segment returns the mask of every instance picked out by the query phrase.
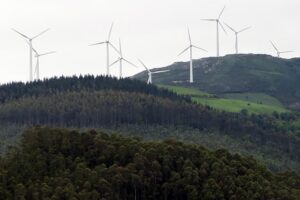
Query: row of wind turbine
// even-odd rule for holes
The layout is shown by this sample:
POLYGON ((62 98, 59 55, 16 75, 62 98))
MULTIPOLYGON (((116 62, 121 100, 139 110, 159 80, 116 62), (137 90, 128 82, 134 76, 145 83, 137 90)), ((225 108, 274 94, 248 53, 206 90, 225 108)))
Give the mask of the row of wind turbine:
POLYGON ((106 44, 106 48, 107 64, 107 70, 106 75, 109 76, 110 76, 110 67, 114 65, 119 62, 119 78, 122 78, 123 68, 123 61, 131 65, 132 66, 137 67, 137 66, 123 57, 122 47, 121 45, 121 41, 119 38, 119 50, 114 46, 110 40, 113 28, 114 23, 112 23, 110 29, 108 36, 108 38, 106 41, 102 42, 95 43, 88 46, 93 46, 97 45, 106 44), (114 49, 115 51, 119 56, 119 57, 115 62, 111 63, 110 62, 110 47, 114 49))
MULTIPOLYGON (((122 47, 120 39, 119 40, 119 49, 116 48, 111 41, 111 37, 114 23, 112 23, 109 30, 107 39, 105 41, 92 44, 88 46, 93 46, 105 44, 106 46, 106 75, 110 77, 110 67, 114 66, 117 63, 119 63, 119 78, 122 78, 123 74, 123 63, 125 62, 130 65, 134 67, 139 67, 128 60, 123 56, 122 47), (110 51, 111 47, 119 56, 118 59, 112 63, 110 63, 110 51)), ((40 54, 33 48, 33 40, 37 38, 48 31, 49 29, 43 31, 35 36, 31 38, 20 32, 14 29, 11 29, 20 35, 25 38, 29 46, 29 80, 33 81, 34 74, 38 80, 40 77, 40 68, 39 70, 40 61, 39 60, 41 56, 43 56, 55 53, 54 51, 40 54), (35 70, 33 73, 33 51, 37 60, 35 70)), ((178 57, 187 51, 189 51, 190 62, 189 73, 189 82, 192 83, 194 82, 193 61, 193 49, 201 50, 207 52, 206 50, 195 45, 192 42, 191 35, 188 27, 188 34, 189 46, 181 52, 178 57)), ((216 33, 217 57, 221 56, 220 55, 220 34, 219 32, 220 26, 226 35, 227 33, 221 21, 221 18, 225 9, 225 5, 217 17, 218 18, 206 19, 201 19, 205 21, 216 22, 216 33)), ((239 37, 238 39, 239 34, 251 28, 250 26, 237 31, 237 30, 227 24, 223 22, 235 35, 235 53, 238 54, 239 52, 239 37)), ((153 72, 148 69, 144 64, 144 63, 139 60, 143 66, 148 72, 148 83, 152 83, 152 74, 157 73, 162 73, 170 70, 157 71, 153 72)), ((293 51, 279 51, 272 41, 270 41, 273 47, 276 51, 278 57, 284 53, 289 53, 293 51)))

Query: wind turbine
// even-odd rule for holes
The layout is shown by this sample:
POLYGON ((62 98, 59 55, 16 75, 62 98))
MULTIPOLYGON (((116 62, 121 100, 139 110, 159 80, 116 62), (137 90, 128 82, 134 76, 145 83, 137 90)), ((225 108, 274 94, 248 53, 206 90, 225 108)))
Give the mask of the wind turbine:
POLYGON ((114 23, 112 23, 110 29, 107 40, 103 42, 100 42, 89 45, 89 46, 93 46, 97 45, 106 44, 107 65, 107 76, 110 76, 110 69, 109 71, 110 64, 109 49, 109 47, 112 47, 118 54, 119 52, 110 41, 112 31, 114 23))
POLYGON ((221 26, 221 27, 226 34, 226 31, 223 26, 221 22, 220 23, 220 19, 225 9, 225 6, 224 6, 217 19, 203 19, 201 20, 207 21, 211 21, 216 22, 217 36, 217 56, 218 58, 220 54, 219 51, 219 26, 221 26))
POLYGON ((35 71, 37 81, 38 80, 40 79, 40 75, 39 62, 40 57, 43 56, 51 54, 56 53, 55 51, 48 52, 41 54, 40 54, 33 48, 32 48, 35 53, 35 56, 37 60, 36 62, 36 66, 35 71))
POLYGON ((192 42, 190 32, 188 27, 189 46, 181 52, 178 56, 182 55, 182 54, 188 50, 190 50, 190 83, 193 83, 193 55, 192 57, 193 50, 192 52, 193 48, 199 49, 203 51, 204 51, 208 52, 206 50, 196 46, 192 44, 192 42))
POLYGON ((239 31, 237 31, 233 28, 227 24, 225 23, 226 26, 235 33, 235 44, 236 54, 238 54, 238 37, 239 33, 241 33, 251 28, 250 26, 243 29, 239 31))
POLYGON ((12 30, 20 35, 26 39, 29 45, 29 58, 30 56, 29 63, 29 81, 32 81, 33 79, 33 68, 32 63, 33 57, 32 59, 33 48, 32 44, 33 40, 40 36, 46 32, 50 30, 48 29, 47 29, 43 31, 37 35, 31 38, 14 29, 12 29, 12 30))
POLYGON ((148 72, 148 77, 147 84, 152 84, 152 74, 164 73, 169 71, 171 70, 164 70, 152 72, 140 59, 139 61, 148 72))
POLYGON ((119 76, 120 80, 122 78, 123 62, 124 61, 129 64, 135 67, 137 67, 137 66, 123 57, 121 42, 120 38, 119 41, 119 51, 120 57, 114 62, 109 66, 112 66, 118 62, 119 62, 120 66, 119 64, 119 76))
POLYGON ((270 41, 270 42, 275 50, 277 54, 277 55, 279 58, 281 54, 284 53, 290 53, 294 51, 279 51, 277 47, 276 47, 272 41, 270 41))

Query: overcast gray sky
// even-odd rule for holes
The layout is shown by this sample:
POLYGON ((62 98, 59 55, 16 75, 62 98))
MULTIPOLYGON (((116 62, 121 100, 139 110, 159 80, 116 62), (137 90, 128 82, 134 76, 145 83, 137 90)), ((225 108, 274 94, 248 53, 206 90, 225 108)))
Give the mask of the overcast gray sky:
MULTIPOLYGON (((123 52, 125 57, 138 65, 137 58, 141 58, 150 68, 162 67, 177 61, 188 61, 188 54, 178 57, 178 53, 188 46, 188 42, 186 26, 189 25, 193 42, 199 46, 208 50, 208 54, 198 51, 194 51, 194 59, 216 55, 215 23, 201 21, 202 18, 216 18, 224 5, 227 7, 221 20, 240 30, 247 26, 253 26, 250 30, 240 35, 240 53, 265 53, 275 55, 268 40, 273 40, 280 50, 292 50, 296 52, 283 56, 287 58, 299 56, 300 39, 299 41, 300 29, 299 23, 300 15, 300 0, 295 0, 0 0, 0 83, 15 81, 28 81, 29 65, 28 46, 22 38, 10 29, 14 28, 27 35, 32 36, 47 28, 52 28, 49 32, 34 41, 34 47, 41 53, 54 50, 58 53, 40 58, 41 78, 64 75, 96 74, 102 74, 106 73, 105 46, 99 46, 89 47, 88 44, 106 40, 110 24, 115 20, 115 25, 112 35, 112 41, 116 46, 120 37, 123 43, 123 52)), ((234 34, 228 30, 228 36, 221 32, 220 36, 221 44, 221 55, 234 53, 234 34)), ((128 76, 143 70, 142 66, 137 69, 130 66, 124 65, 124 74, 128 76)), ((118 67, 114 66, 111 70, 114 75, 118 75, 118 67)), ((115 60, 118 55, 112 54, 111 61, 115 60)))

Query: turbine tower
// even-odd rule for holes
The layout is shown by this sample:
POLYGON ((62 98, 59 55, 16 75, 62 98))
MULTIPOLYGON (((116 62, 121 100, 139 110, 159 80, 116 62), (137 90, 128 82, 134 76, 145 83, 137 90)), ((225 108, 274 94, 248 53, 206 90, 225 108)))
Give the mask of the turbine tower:
POLYGON ((243 29, 239 31, 237 31, 233 28, 227 24, 225 23, 224 23, 227 27, 235 33, 235 46, 236 54, 238 54, 239 53, 238 48, 239 47, 238 44, 238 37, 239 33, 241 33, 251 28, 250 26, 243 29))
POLYGON ((107 40, 103 42, 100 42, 89 45, 89 46, 93 46, 97 45, 106 44, 106 48, 107 64, 107 73, 106 71, 107 76, 110 76, 110 69, 109 71, 110 63, 110 56, 109 58, 110 54, 109 56, 110 50, 109 52, 110 48, 108 47, 112 47, 117 53, 119 53, 118 51, 110 41, 112 31, 114 23, 112 23, 110 29, 107 40))
POLYGON ((29 45, 29 80, 30 82, 33 81, 33 55, 32 57, 33 52, 33 48, 32 44, 33 40, 40 36, 46 32, 50 30, 48 29, 47 29, 43 31, 37 35, 31 38, 14 29, 12 29, 12 30, 20 35, 26 39, 29 45))
POLYGON ((277 54, 277 55, 279 58, 281 54, 286 53, 291 53, 294 51, 279 51, 277 47, 276 47, 272 41, 270 41, 270 42, 275 50, 277 54))
POLYGON ((152 74, 156 74, 163 73, 170 71, 171 70, 164 70, 152 72, 140 59, 139 61, 148 72, 148 77, 147 84, 152 84, 152 74))
POLYGON ((204 51, 208 52, 205 49, 198 47, 192 44, 192 42, 190 32, 188 27, 189 46, 181 52, 178 56, 182 55, 185 52, 189 50, 190 52, 190 81, 188 82, 192 83, 194 82, 193 75, 193 48, 199 49, 203 51, 204 51))
POLYGON ((40 54, 33 48, 32 48, 35 53, 36 61, 36 65, 35 70, 36 80, 39 80, 40 78, 40 73, 39 64, 40 64, 39 60, 41 56, 43 56, 51 54, 56 53, 55 51, 48 52, 41 54, 40 54))
POLYGON ((129 64, 135 67, 137 67, 137 66, 123 57, 121 42, 120 38, 119 41, 119 51, 120 57, 114 62, 109 66, 112 66, 118 62, 119 62, 119 77, 121 80, 122 76, 123 66, 123 61, 124 61, 129 64))
POLYGON ((220 48, 219 41, 219 25, 225 33, 226 33, 226 32, 221 22, 220 23, 220 19, 225 9, 225 6, 224 6, 217 19, 203 19, 201 20, 207 21, 211 21, 216 22, 217 38, 217 56, 218 58, 220 54, 219 51, 219 46, 220 48))

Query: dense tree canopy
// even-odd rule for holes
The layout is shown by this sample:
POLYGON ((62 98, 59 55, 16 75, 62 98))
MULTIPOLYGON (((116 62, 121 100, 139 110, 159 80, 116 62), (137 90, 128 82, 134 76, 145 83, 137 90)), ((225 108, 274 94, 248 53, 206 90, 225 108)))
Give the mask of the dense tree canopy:
POLYGON ((92 131, 81 133, 75 131, 59 129, 53 129, 36 127, 27 131, 23 135, 20 146, 9 151, 7 155, 0 160, 0 199, 7 199, 95 199, 165 199, 172 199, 182 200, 186 199, 223 200, 231 199, 242 200, 260 199, 289 200, 299 199, 300 181, 299 177, 294 173, 273 174, 253 159, 230 154, 225 150, 220 150, 213 152, 209 151, 202 147, 188 145, 170 140, 163 142, 144 142, 138 139, 125 138, 115 135, 109 135, 92 131))
POLYGON ((88 75, 84 76, 62 77, 57 78, 45 79, 42 81, 37 81, 29 83, 15 83, 5 84, 0 86, 0 102, 4 102, 23 97, 48 96, 46 95, 74 91, 72 92, 85 91, 95 91, 112 90, 132 92, 136 92, 155 95, 155 96, 166 97, 173 100, 177 100, 178 99, 187 101, 191 101, 190 98, 176 95, 176 94, 164 89, 158 89, 156 86, 147 84, 136 80, 132 80, 128 78, 119 80, 115 78, 104 76, 99 76, 88 75))

